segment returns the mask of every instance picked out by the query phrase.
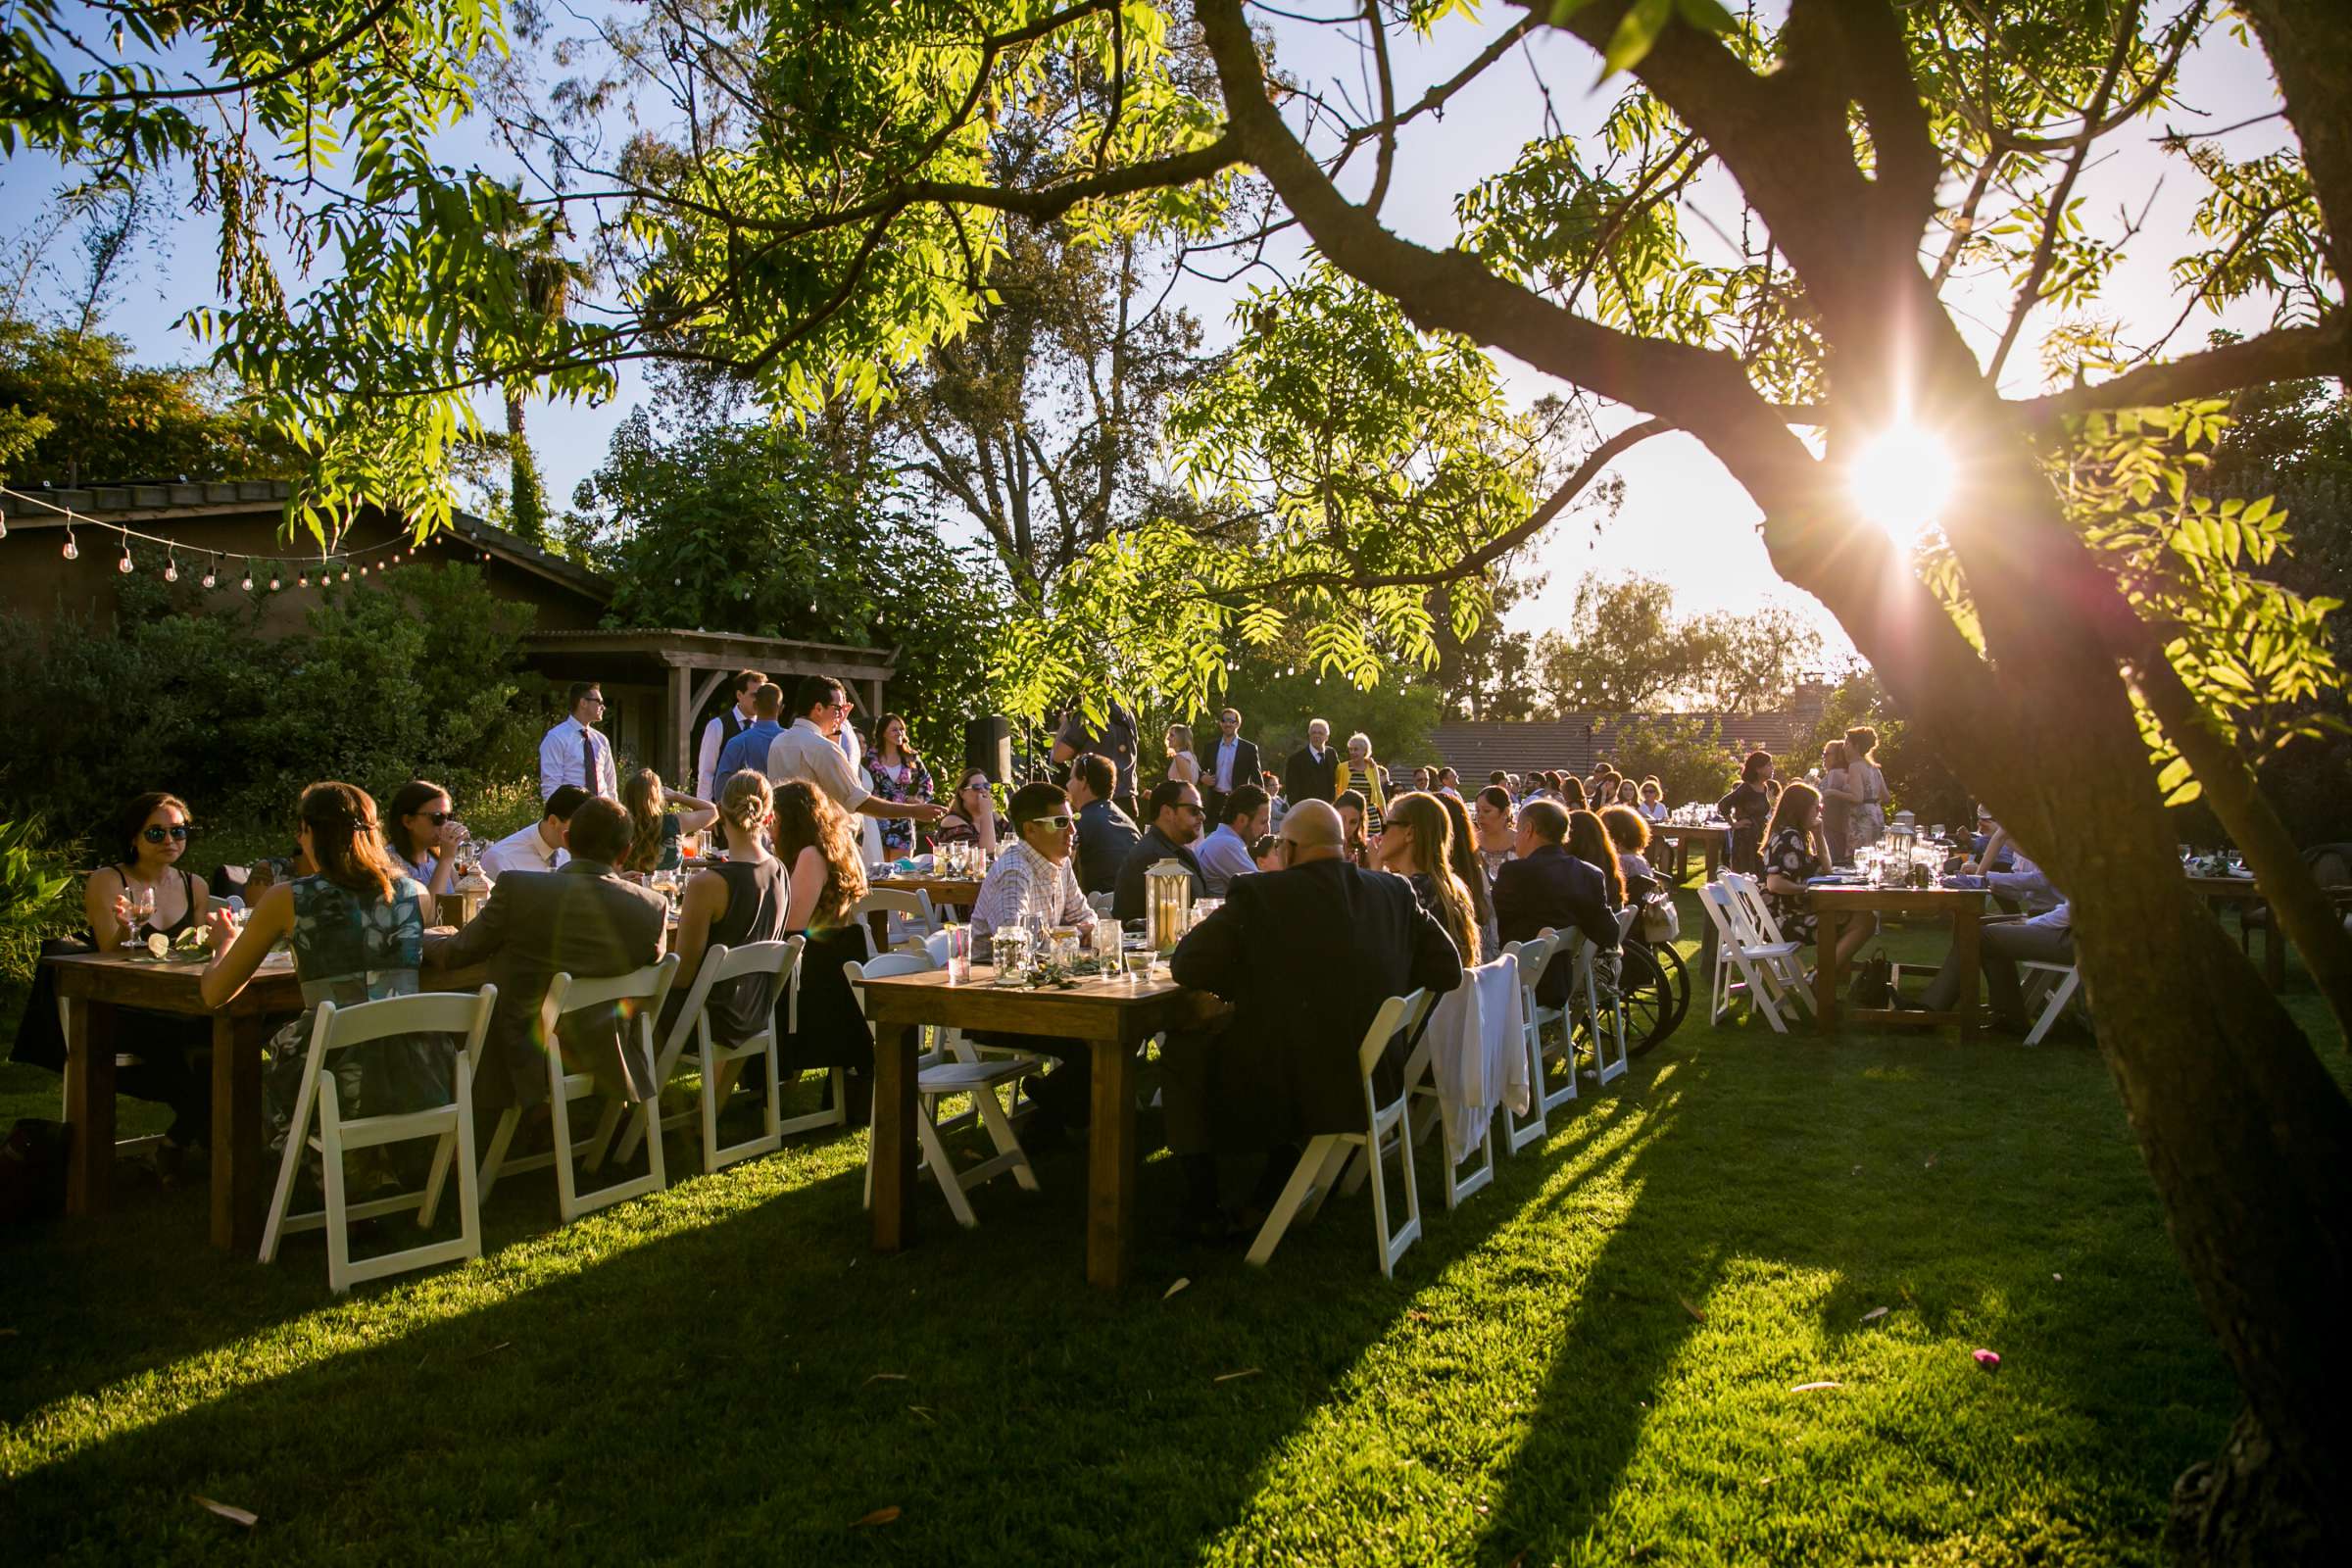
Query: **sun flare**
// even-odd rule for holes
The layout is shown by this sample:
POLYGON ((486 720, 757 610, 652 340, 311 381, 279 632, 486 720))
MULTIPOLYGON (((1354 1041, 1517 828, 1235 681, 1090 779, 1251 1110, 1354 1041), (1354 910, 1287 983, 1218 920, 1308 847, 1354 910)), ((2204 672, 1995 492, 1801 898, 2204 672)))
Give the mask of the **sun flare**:
POLYGON ((1856 454, 1847 472, 1854 505, 1899 544, 1909 544, 1921 530, 1940 520, 1955 488, 1955 464, 1948 448, 1937 435, 1910 422, 1897 422, 1873 436, 1856 454))

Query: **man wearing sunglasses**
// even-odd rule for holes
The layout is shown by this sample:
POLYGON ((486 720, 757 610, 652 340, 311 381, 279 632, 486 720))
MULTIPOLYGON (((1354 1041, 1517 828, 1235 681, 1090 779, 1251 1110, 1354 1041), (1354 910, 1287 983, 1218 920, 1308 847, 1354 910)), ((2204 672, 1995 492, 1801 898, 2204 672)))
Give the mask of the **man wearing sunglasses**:
POLYGON ((1205 827, 1205 810, 1197 786, 1183 780, 1165 780, 1153 789, 1149 799, 1151 822, 1123 864, 1114 890, 1113 914, 1123 922, 1146 917, 1146 876, 1152 866, 1169 858, 1186 866, 1196 902, 1208 896, 1206 879, 1191 846, 1201 837, 1205 827))
MULTIPOLYGON (((1095 918, 1075 876, 1076 817, 1066 793, 1058 786, 1038 781, 1024 786, 1012 794, 1008 812, 1015 836, 990 868, 974 901, 971 924, 974 962, 986 962, 994 931, 1022 925, 1074 926, 1090 941, 1095 918)), ((1067 1130, 1086 1124, 1091 1089, 1091 1047, 1075 1040, 980 1034, 973 1037, 982 1044, 1005 1044, 1062 1059, 1062 1066, 1048 1075, 1023 1080, 1026 1089, 1041 1114, 1027 1138, 1033 1148, 1048 1147, 1067 1130)))

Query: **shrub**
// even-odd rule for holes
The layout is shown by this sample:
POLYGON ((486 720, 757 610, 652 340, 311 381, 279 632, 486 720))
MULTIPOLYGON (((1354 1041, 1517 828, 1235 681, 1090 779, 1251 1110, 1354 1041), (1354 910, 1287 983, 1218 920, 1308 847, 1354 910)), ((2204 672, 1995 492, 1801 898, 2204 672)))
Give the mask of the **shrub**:
POLYGON ((71 847, 50 843, 38 818, 0 822, 0 985, 11 985, 29 979, 42 939, 66 933, 76 923, 78 906, 73 893, 75 883, 71 847))

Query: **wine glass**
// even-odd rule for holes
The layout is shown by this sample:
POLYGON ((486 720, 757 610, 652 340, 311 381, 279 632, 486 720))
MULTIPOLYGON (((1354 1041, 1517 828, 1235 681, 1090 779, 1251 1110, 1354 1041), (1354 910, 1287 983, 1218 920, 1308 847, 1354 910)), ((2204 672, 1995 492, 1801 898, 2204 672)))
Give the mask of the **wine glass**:
POLYGON ((154 922, 156 904, 155 891, 151 885, 137 888, 130 902, 132 920, 131 938, 135 942, 143 941, 154 922))

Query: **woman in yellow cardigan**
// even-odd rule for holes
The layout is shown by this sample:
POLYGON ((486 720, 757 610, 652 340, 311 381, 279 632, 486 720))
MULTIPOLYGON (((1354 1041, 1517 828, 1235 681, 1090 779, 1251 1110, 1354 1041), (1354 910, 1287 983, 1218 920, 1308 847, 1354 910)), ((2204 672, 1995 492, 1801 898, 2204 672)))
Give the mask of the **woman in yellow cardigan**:
POLYGON ((1349 736, 1347 744, 1348 756, 1337 765, 1335 795, 1353 789, 1368 803, 1366 829, 1368 836, 1377 837, 1382 832, 1387 805, 1383 770, 1373 759, 1371 743, 1366 735, 1359 732, 1349 736))

